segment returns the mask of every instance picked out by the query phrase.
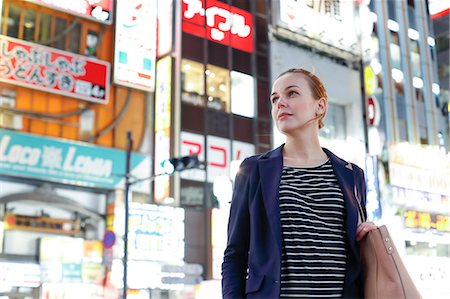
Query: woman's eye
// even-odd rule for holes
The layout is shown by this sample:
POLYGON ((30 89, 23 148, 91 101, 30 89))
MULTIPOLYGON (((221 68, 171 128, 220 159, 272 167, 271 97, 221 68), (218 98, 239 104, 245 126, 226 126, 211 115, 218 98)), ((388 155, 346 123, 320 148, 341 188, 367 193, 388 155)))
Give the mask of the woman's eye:
POLYGON ((278 99, 278 97, 275 97, 271 98, 271 103, 274 104, 278 99))
POLYGON ((297 95, 299 94, 295 91, 291 91, 288 93, 289 97, 291 97, 295 95, 297 95))

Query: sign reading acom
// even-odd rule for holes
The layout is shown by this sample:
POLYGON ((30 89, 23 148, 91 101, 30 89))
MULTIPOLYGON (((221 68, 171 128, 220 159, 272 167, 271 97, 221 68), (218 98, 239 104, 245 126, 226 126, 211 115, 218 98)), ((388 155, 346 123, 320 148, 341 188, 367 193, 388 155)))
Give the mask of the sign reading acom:
MULTIPOLYGON (((0 172, 8 175, 38 178, 72 184, 106 188, 121 188, 125 172, 125 152, 118 150, 89 145, 78 142, 64 142, 54 139, 27 134, 12 132, 0 129, 0 172)), ((144 155, 132 154, 131 161, 131 169, 136 170, 147 167, 149 170, 148 159, 144 155)))

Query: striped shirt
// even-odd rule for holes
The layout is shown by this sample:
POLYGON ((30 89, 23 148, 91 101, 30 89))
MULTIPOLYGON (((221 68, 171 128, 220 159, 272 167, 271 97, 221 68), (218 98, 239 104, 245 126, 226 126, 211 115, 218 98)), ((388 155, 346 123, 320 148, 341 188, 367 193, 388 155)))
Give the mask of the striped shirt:
POLYGON ((344 224, 345 214, 345 206, 342 192, 332 168, 331 161, 329 160, 323 164, 313 167, 284 167, 281 179, 279 192, 281 225, 283 242, 281 272, 281 298, 341 298, 346 268, 346 233, 344 224))

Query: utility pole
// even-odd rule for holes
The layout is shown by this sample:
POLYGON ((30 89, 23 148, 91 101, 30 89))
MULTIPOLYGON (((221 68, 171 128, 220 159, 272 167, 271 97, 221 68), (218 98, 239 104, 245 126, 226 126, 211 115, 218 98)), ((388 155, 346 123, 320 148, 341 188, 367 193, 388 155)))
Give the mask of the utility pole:
POLYGON ((130 182, 130 166, 131 154, 133 143, 132 135, 131 131, 127 131, 127 145, 126 158, 125 181, 125 204, 125 222, 124 243, 123 266, 123 298, 126 299, 127 297, 128 284, 127 283, 127 273, 128 251, 128 235, 129 201, 129 191, 131 183, 130 182))

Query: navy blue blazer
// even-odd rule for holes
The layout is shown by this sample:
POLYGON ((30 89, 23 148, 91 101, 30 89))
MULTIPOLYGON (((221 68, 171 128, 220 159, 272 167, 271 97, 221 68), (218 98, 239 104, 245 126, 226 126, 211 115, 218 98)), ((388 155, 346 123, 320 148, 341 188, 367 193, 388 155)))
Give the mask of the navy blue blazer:
MULTIPOLYGON (((282 145, 276 149, 263 154, 250 157, 244 160, 236 177, 228 227, 228 242, 222 266, 222 290, 223 298, 279 298, 280 290, 282 243, 281 225, 279 207, 279 187, 283 166, 282 145)), ((359 196, 363 207, 365 207, 365 181, 362 169, 341 159, 325 148, 323 149, 330 159, 344 197, 346 212, 347 250, 347 265, 343 293, 343 298, 356 298, 363 297, 363 287, 360 275, 360 262, 359 245, 356 241, 356 234, 358 219, 357 196, 359 196)))

